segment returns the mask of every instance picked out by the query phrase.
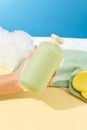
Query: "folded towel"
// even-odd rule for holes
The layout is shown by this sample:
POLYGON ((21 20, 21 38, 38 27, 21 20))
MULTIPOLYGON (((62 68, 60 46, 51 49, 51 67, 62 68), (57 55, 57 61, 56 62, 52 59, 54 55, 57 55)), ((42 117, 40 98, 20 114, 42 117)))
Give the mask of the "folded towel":
POLYGON ((87 51, 67 50, 63 50, 64 56, 64 62, 62 66, 58 68, 58 76, 55 77, 54 81, 51 86, 54 87, 52 86, 57 86, 55 87, 59 86, 65 88, 67 88, 68 89, 70 93, 84 101, 87 102, 87 100, 83 97, 82 97, 81 93, 75 90, 72 85, 72 80, 78 73, 82 71, 87 70, 87 51))

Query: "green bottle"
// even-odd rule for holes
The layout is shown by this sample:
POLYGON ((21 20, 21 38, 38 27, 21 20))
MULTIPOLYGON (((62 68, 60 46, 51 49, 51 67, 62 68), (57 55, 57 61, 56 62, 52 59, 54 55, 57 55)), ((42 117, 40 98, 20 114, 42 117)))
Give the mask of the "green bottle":
POLYGON ((47 86, 49 81, 51 78, 56 69, 58 69, 58 65, 59 67, 60 65, 63 60, 63 56, 62 49, 61 49, 59 44, 63 42, 60 38, 53 34, 51 36, 52 40, 48 42, 49 41, 45 41, 39 44, 35 51, 33 55, 26 66, 24 68, 20 76, 20 82, 24 88, 26 88, 30 90, 32 90, 36 92, 43 92, 47 86))

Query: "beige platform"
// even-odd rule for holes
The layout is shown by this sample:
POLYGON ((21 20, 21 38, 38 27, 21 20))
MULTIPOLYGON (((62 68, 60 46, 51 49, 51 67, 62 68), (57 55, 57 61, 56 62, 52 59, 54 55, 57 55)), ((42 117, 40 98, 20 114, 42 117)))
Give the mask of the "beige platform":
POLYGON ((11 94, 0 96, 0 129, 3 130, 84 130, 82 129, 86 130, 87 128, 87 104, 72 96, 63 90, 59 88, 47 88, 47 90, 42 94, 37 94, 30 92, 19 92, 11 94))

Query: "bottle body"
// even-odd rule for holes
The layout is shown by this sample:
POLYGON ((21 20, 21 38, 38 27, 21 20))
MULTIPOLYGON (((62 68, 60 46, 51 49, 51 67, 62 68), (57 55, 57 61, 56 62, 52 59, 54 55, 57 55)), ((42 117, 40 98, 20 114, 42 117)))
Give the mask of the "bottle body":
POLYGON ((55 71, 61 63, 61 62, 63 59, 63 54, 61 49, 58 45, 51 42, 41 42, 43 43, 39 44, 33 55, 26 66, 25 65, 24 69, 21 74, 20 79, 20 83, 26 88, 37 92, 41 92, 44 91, 44 90, 48 84, 49 81, 55 71))

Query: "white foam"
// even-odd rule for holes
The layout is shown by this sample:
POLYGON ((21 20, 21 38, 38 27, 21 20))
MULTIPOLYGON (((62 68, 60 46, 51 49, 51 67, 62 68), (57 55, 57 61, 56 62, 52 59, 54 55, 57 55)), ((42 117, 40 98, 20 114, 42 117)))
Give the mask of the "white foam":
POLYGON ((3 29, 1 26, 0 29, 0 65, 6 66, 8 68, 12 70, 13 70, 16 65, 20 59, 26 56, 27 54, 32 48, 34 44, 33 45, 33 40, 30 34, 29 34, 25 32, 20 30, 12 32, 8 32, 10 31, 3 29))

